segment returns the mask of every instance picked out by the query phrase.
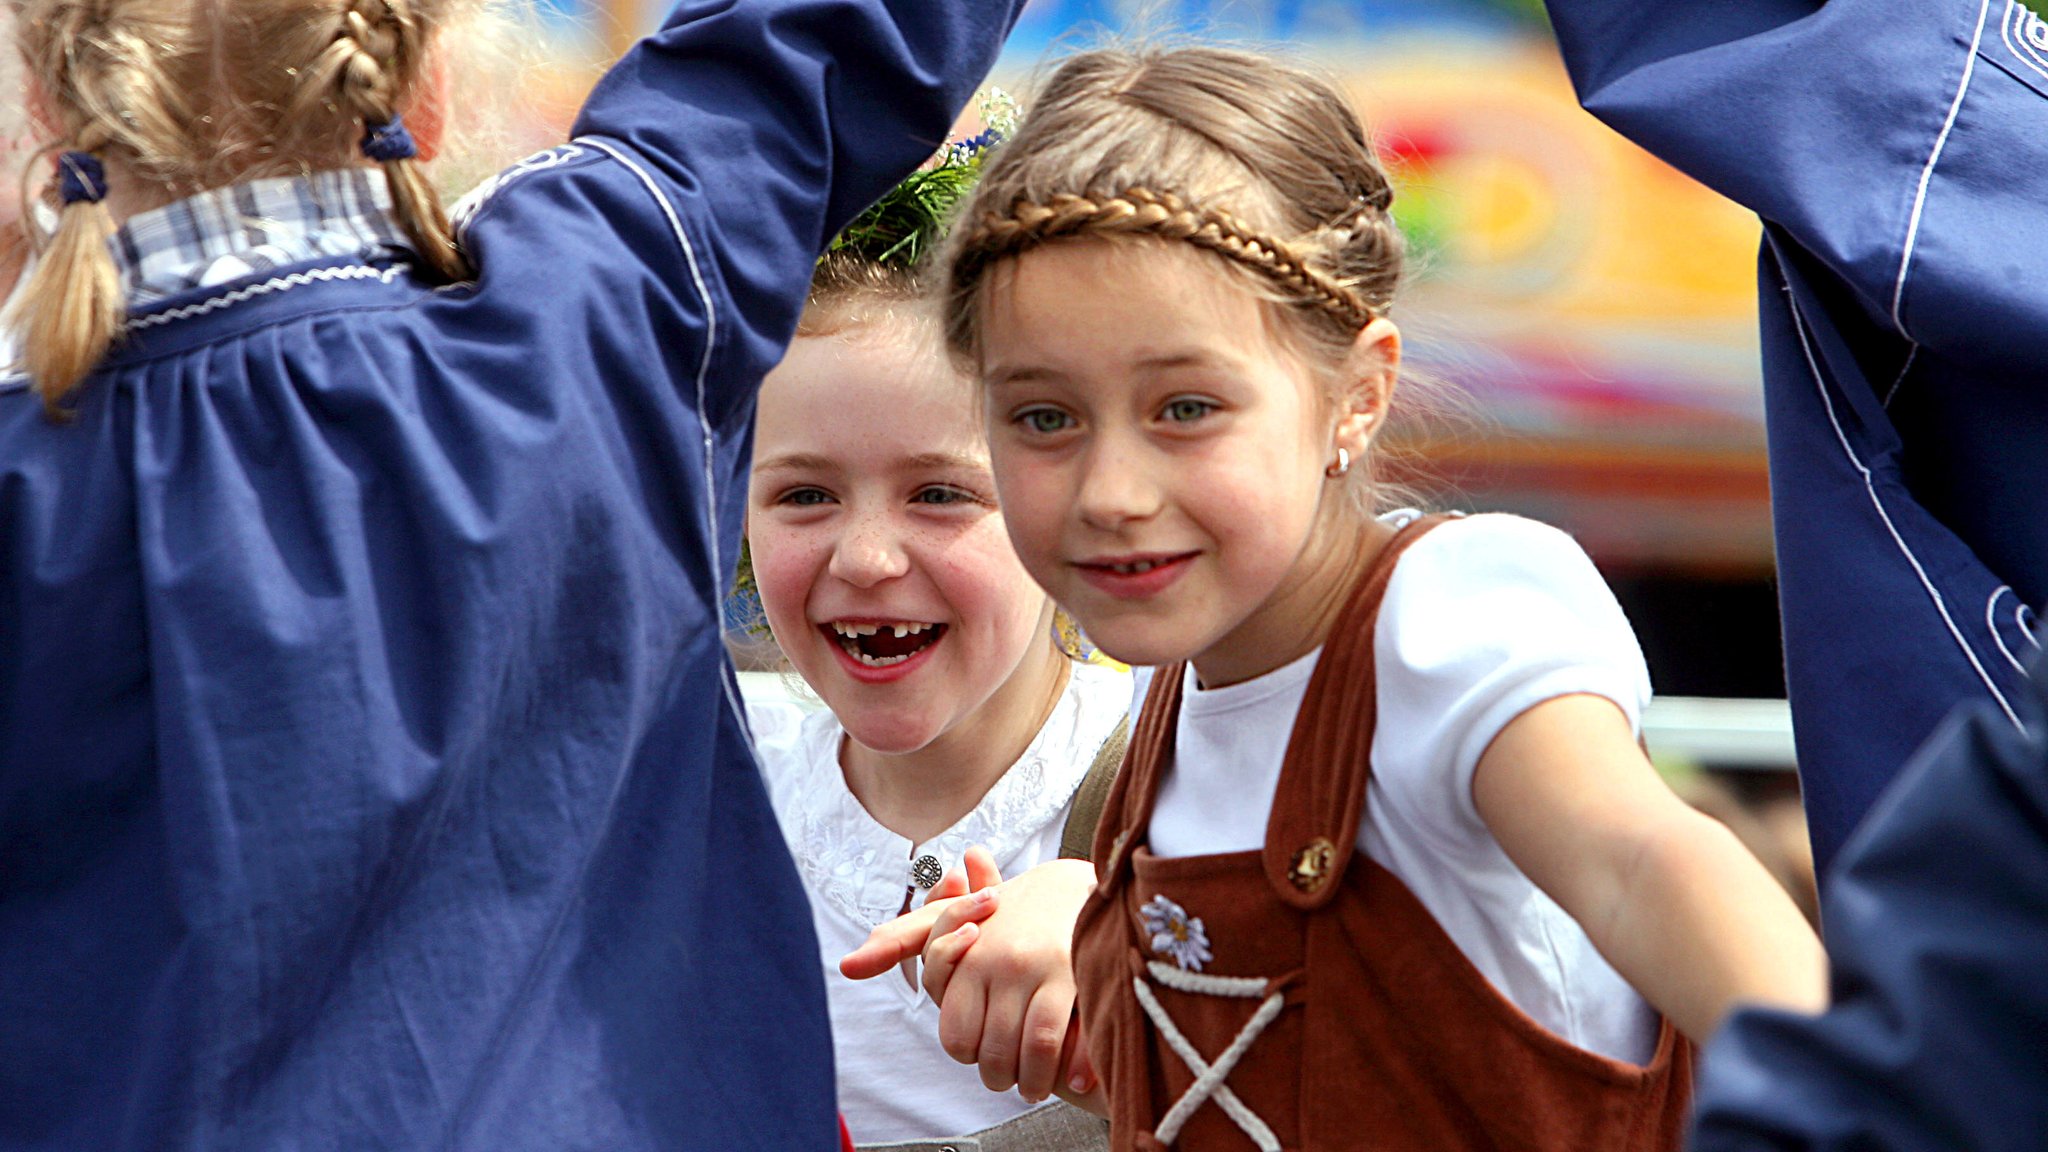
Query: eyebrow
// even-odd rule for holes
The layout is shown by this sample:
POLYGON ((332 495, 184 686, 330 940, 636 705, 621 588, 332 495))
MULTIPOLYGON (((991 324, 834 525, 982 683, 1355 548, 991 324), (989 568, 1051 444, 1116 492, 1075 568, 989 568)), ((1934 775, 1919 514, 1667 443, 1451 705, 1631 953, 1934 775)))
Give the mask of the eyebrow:
MULTIPOLYGON (((1230 368, 1235 362, 1231 357, 1206 349, 1185 349, 1147 355, 1132 362, 1134 369, 1155 371, 1182 368, 1230 368)), ((1036 383, 1067 380, 1065 374, 1055 369, 1038 366, 1026 366, 1013 369, 1000 369, 984 376, 984 386, 1017 383, 1036 383)))
POLYGON ((1222 365, 1228 362, 1226 358, 1205 349, 1196 349, 1156 354, 1136 360, 1135 367, 1151 369, 1190 367, 1209 367, 1222 365))
POLYGON ((789 453, 754 463, 752 471, 759 472, 790 470, 818 471, 831 469, 835 466, 833 461, 824 456, 806 453, 789 453))
POLYGON ((1018 368, 1002 368, 984 374, 983 381, 984 388, 1015 383, 1037 383, 1064 380, 1064 375, 1052 369, 1034 366, 1018 368))
MULTIPOLYGON (((908 470, 951 469, 987 471, 990 465, 984 460, 967 454, 947 452, 918 453, 903 461, 901 466, 908 470)), ((839 465, 829 457, 812 453, 787 453, 755 464, 752 469, 755 473, 777 471, 807 471, 814 472, 835 470, 839 465)))
POLYGON ((914 469, 956 469, 986 472, 991 467, 986 460, 960 453, 936 452, 915 454, 905 462, 908 467, 914 469))

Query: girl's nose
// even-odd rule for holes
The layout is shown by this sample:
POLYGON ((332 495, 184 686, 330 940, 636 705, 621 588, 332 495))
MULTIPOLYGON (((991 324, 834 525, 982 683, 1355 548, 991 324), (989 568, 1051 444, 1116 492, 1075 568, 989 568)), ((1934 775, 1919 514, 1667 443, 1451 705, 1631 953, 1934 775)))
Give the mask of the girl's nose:
POLYGON ((1158 487, 1150 478, 1139 450, 1122 448, 1105 442, 1084 455, 1081 461, 1084 471, 1077 496, 1076 510, 1083 522, 1094 528, 1115 529, 1129 522, 1149 518, 1159 510, 1161 497, 1158 487))
POLYGON ((908 568, 907 556, 899 535, 884 516, 855 516, 837 540, 828 568, 831 576, 858 587, 868 587, 904 574, 908 568))

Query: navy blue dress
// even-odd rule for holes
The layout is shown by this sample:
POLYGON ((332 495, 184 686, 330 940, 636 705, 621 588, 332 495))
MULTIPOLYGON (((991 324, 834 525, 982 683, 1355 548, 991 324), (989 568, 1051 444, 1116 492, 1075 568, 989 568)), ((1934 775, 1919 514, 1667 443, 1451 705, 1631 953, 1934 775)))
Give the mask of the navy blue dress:
POLYGON ((836 228, 930 153, 989 64, 1021 0, 691 0, 599 83, 569 143, 504 175, 466 229, 478 282, 433 290, 396 267, 320 261, 151 305, 60 426, 21 388, 0 391, 0 1149, 825 1149, 837 1147, 827 1018, 809 913, 754 764, 718 622, 738 543, 754 389, 791 334, 816 254, 836 228))
POLYGON ((2048 1143, 2048 681, 2015 692, 2011 700, 2031 732, 2022 736, 1990 702, 1960 708, 1875 808, 1843 852, 1825 895, 1835 1006, 1817 1020, 1761 1011, 1735 1015, 1706 1050, 1698 1099, 1698 1152, 2034 1152, 2048 1143))
POLYGON ((1958 702, 1982 701, 2015 724, 2034 611, 2048 594, 2048 224, 2041 173, 2048 170, 2048 24, 2013 0, 1547 0, 1568 66, 1585 107, 1660 157, 1758 213, 1765 224, 1759 287, 1771 480, 1788 678, 1802 779, 1817 858, 1823 868, 1899 767, 1958 702))

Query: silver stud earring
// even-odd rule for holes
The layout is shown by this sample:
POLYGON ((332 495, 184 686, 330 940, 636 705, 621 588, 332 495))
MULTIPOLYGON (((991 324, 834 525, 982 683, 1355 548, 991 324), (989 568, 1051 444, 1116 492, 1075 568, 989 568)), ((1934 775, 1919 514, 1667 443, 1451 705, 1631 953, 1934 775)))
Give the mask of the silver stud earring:
POLYGON ((1337 457, 1334 462, 1326 466, 1325 473, 1326 477, 1334 479, 1342 477, 1348 473, 1351 465, 1351 458, 1347 448, 1339 447, 1337 451, 1337 457))

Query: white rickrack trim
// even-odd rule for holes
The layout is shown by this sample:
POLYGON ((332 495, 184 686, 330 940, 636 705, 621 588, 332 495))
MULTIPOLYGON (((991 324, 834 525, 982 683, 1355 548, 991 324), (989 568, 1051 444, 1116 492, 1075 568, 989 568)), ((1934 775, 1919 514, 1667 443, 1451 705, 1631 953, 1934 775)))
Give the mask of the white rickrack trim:
POLYGON ((1180 1030, 1141 977, 1133 977, 1133 988, 1141 1005, 1167 1043, 1197 1077, 1156 1126, 1154 1136, 1163 1145, 1172 1146, 1188 1119, 1211 1098, 1262 1152, 1282 1152, 1282 1145, 1270 1127, 1229 1088, 1225 1080, 1251 1045, 1284 1008, 1284 993, 1268 990, 1268 981, 1256 978, 1216 976, 1181 970, 1156 961, 1148 963, 1148 972, 1160 983, 1181 992, 1247 1000, 1264 995, 1264 1000, 1223 1053, 1211 1064, 1204 1059, 1180 1030))
POLYGON ((399 263, 382 268, 363 265, 352 265, 309 269, 244 287, 204 301, 134 318, 128 321, 125 329, 131 333, 211 313, 268 293, 283 291, 317 282, 374 279, 388 283, 410 271, 410 264, 399 263))

